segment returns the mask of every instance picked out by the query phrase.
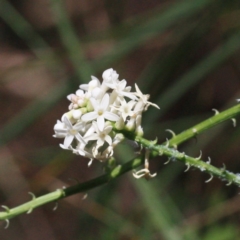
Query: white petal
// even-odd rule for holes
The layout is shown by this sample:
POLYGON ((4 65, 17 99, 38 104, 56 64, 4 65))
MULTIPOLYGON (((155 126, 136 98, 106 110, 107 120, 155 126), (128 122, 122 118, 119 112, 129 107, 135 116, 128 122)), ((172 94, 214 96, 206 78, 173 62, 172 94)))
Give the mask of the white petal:
POLYGON ((105 85, 112 89, 115 89, 116 87, 117 86, 113 83, 109 83, 108 82, 104 83, 107 84, 105 85))
POLYGON ((112 138, 108 135, 105 136, 105 140, 110 146, 112 143, 112 138))
POLYGON ((144 106, 144 104, 142 100, 139 100, 135 106, 134 108, 134 112, 139 112, 143 110, 144 106))
POLYGON ((125 89, 126 92, 130 92, 131 90, 131 86, 127 86, 125 89))
POLYGON ((112 80, 114 81, 118 81, 119 74, 117 74, 117 72, 113 70, 112 74, 111 75, 112 80))
POLYGON ((109 104, 109 95, 107 94, 105 94, 102 99, 101 102, 100 107, 104 109, 105 110, 106 110, 109 104))
POLYGON ((58 134, 67 134, 68 130, 64 129, 59 129, 61 130, 55 130, 55 133, 58 134))
POLYGON ((67 135, 64 140, 64 147, 68 148, 72 142, 74 138, 74 136, 72 135, 67 135))
POLYGON ((63 149, 67 150, 71 150, 67 147, 64 146, 66 145, 61 144, 58 145, 63 149))
POLYGON ((84 136, 84 138, 89 136, 94 133, 94 129, 95 130, 93 126, 91 126, 87 131, 84 136))
POLYGON ((83 129, 85 124, 84 122, 79 122, 73 126, 73 129, 78 131, 83 129))
POLYGON ((93 76, 91 76, 91 79, 94 80, 98 80, 99 82, 100 85, 100 82, 97 77, 93 76))
POLYGON ((98 123, 94 121, 93 123, 92 121, 92 125, 95 131, 99 136, 100 133, 99 128, 97 124, 98 123))
POLYGON ((81 84, 80 86, 79 84, 79 88, 80 88, 86 91, 88 90, 88 84, 81 84))
POLYGON ((90 81, 88 85, 90 90, 94 89, 95 88, 100 86, 100 84, 99 80, 95 77, 92 76, 92 80, 90 81))
POLYGON ((111 132, 112 128, 112 126, 108 126, 104 128, 104 133, 107 134, 110 132, 111 132))
POLYGON ((105 119, 112 121, 118 121, 120 117, 117 115, 113 113, 109 112, 106 111, 106 113, 105 111, 103 115, 105 119))
POLYGON ((98 135, 94 133, 94 134, 84 137, 85 141, 87 141, 87 142, 91 140, 96 140, 100 137, 98 135))
POLYGON ((79 119, 80 118, 82 114, 81 110, 77 109, 79 110, 73 110, 72 113, 74 119, 79 119))
POLYGON ((91 103, 95 111, 97 111, 98 107, 98 103, 97 103, 96 99, 92 98, 90 98, 91 103))
POLYGON ((96 148, 98 149, 99 147, 103 146, 104 142, 104 140, 100 138, 98 138, 97 144, 96 148))
POLYGON ((131 110, 136 103, 136 101, 132 100, 129 102, 128 101, 128 105, 131 110))
POLYGON ((97 99, 101 98, 101 97, 103 93, 102 89, 98 87, 97 87, 93 89, 91 93, 93 98, 97 99))
POLYGON ((86 121, 91 121, 97 118, 98 116, 96 112, 90 112, 85 114, 81 117, 82 121, 88 122, 86 121))
POLYGON ((123 80, 118 83, 120 84, 118 84, 120 89, 123 90, 124 90, 127 83, 126 80, 123 80))
POLYGON ((63 116, 64 123, 65 123, 68 128, 72 128, 72 125, 69 119, 65 116, 63 116))
POLYGON ((53 137, 58 138, 65 138, 66 136, 66 134, 59 133, 55 133, 53 136, 53 137))
POLYGON ((81 136, 78 132, 75 136, 77 140, 81 143, 82 143, 86 145, 86 143, 82 136, 81 136))
POLYGON ((149 102, 147 103, 152 106, 158 108, 156 109, 160 109, 160 107, 156 104, 149 102))
POLYGON ((141 125, 142 117, 141 115, 137 115, 136 120, 136 127, 137 127, 141 125))
POLYGON ((62 123, 62 122, 58 120, 56 124, 54 126, 54 131, 57 131, 66 130, 65 125, 64 127, 64 123, 62 123))
POLYGON ((105 70, 102 75, 103 80, 109 80, 109 78, 110 78, 113 71, 113 69, 111 68, 106 70, 105 70))
POLYGON ((129 94, 129 92, 121 91, 120 93, 124 96, 125 96, 133 100, 136 100, 137 98, 134 94, 130 92, 129 94))
POLYGON ((74 96, 74 94, 69 94, 67 97, 67 98, 70 102, 72 100, 72 96, 74 96))
POLYGON ((76 92, 76 95, 80 97, 83 97, 84 95, 84 91, 80 89, 79 88, 76 92))
POLYGON ((105 122, 104 119, 104 117, 103 116, 99 116, 97 119, 97 125, 100 131, 103 131, 105 122))
POLYGON ((143 95, 136 83, 135 84, 135 88, 139 97, 141 97, 143 95))

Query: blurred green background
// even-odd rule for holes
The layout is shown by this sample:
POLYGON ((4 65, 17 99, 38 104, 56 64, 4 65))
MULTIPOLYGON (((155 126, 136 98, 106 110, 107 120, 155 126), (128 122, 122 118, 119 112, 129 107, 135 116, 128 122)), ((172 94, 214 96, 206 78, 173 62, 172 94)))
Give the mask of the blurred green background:
MULTIPOLYGON (((67 110, 69 103, 65 95, 75 92, 80 84, 89 81, 91 75, 101 78, 102 71, 113 67, 132 87, 136 81, 143 93, 150 93, 152 102, 157 103, 162 109, 149 108, 143 120, 146 138, 151 139, 159 138, 159 144, 172 136, 164 130, 170 129, 178 133, 213 115, 213 108, 220 111, 236 104, 236 99, 240 97, 240 0, 185 0, 180 1, 134 0, 82 0, 0 0, 0 103, 1 109, 0 128, 0 204, 12 207, 32 199, 28 192, 33 192, 38 196, 62 187, 89 180, 102 174, 102 164, 95 161, 89 169, 87 165, 88 160, 61 149, 58 145, 61 141, 52 137, 54 124, 67 110)), ((59 240, 76 239, 177 240, 181 239, 228 240, 240 238, 240 204, 239 189, 235 186, 227 186, 217 178, 208 183, 204 182, 210 177, 204 173, 192 169, 185 173, 186 166, 176 162, 165 165, 167 158, 161 157, 151 160, 150 171, 158 173, 157 177, 148 182, 143 179, 137 180, 129 173, 110 183, 88 192, 88 199, 82 200, 84 194, 79 194, 59 201, 57 210, 53 211, 54 203, 36 209, 29 215, 23 215, 11 220, 9 229, 4 230, 5 223, 1 221, 0 240, 31 240, 44 239, 59 240)), ((240 172, 240 127, 233 128, 231 120, 218 126, 179 146, 179 150, 184 151, 189 155, 198 156, 201 149, 206 162, 210 156, 214 165, 221 168, 225 164, 229 171, 240 172)), ((118 163, 129 161, 135 153, 128 142, 117 148, 116 157, 118 163)))

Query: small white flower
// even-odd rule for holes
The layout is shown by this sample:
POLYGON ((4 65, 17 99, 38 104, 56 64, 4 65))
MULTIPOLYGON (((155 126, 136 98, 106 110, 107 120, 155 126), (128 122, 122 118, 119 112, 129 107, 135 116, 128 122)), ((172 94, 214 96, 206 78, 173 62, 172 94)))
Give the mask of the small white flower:
POLYGON ((92 153, 92 149, 89 149, 85 148, 85 145, 80 143, 76 148, 76 149, 73 150, 73 152, 80 155, 88 158, 93 159, 94 157, 92 153))
POLYGON ((67 130, 67 129, 64 123, 59 120, 57 120, 57 122, 54 126, 55 135, 54 133, 53 137, 60 138, 65 138, 67 130))
POLYGON ((85 91, 78 89, 80 90, 77 90, 75 94, 69 94, 67 97, 68 100, 72 102, 71 103, 69 106, 69 110, 74 109, 76 109, 80 107, 84 107, 86 105, 88 98, 84 92, 85 91))
POLYGON ((141 123, 141 118, 144 105, 142 101, 141 100, 139 101, 135 104, 134 108, 131 112, 130 114, 130 118, 127 122, 126 124, 126 128, 130 131, 134 131, 134 129, 137 129, 141 123))
POLYGON ((116 146, 122 141, 124 140, 124 138, 123 134, 116 134, 114 138, 113 139, 112 144, 107 147, 103 152, 101 155, 102 160, 105 157, 107 159, 111 157, 113 155, 114 151, 113 151, 116 146))
POLYGON ((146 111, 148 107, 150 105, 152 105, 153 107, 157 107, 155 108, 160 109, 160 107, 156 104, 150 102, 147 100, 151 97, 150 96, 149 94, 144 95, 140 90, 137 85, 136 83, 135 85, 136 93, 135 93, 142 101, 146 106, 145 109, 146 111))
POLYGON ((93 99, 98 99, 102 98, 103 94, 104 94, 104 92, 101 88, 97 87, 93 89, 91 93, 91 97, 95 98, 93 99))
POLYGON ((136 101, 132 100, 128 102, 126 102, 126 101, 124 98, 120 100, 121 105, 119 106, 121 107, 116 107, 116 109, 120 111, 123 119, 125 122, 128 116, 132 116, 133 114, 132 108, 133 108, 136 103, 136 101))
POLYGON ((116 71, 115 71, 111 68, 106 70, 105 70, 102 75, 104 85, 105 83, 109 83, 113 81, 118 80, 119 75, 118 75, 116 71))
POLYGON ((79 109, 75 110, 72 110, 72 114, 73 118, 77 120, 78 119, 81 117, 82 113, 83 112, 79 109))
POLYGON ((88 158, 93 159, 94 157, 91 152, 92 152, 92 148, 91 151, 84 150, 85 146, 85 144, 79 143, 76 148, 73 148, 71 145, 67 147, 63 144, 60 144, 60 146, 61 148, 66 150, 70 150, 75 154, 83 156, 88 158))
POLYGON ((133 100, 137 99, 135 95, 134 94, 134 93, 129 92, 129 88, 127 87, 126 86, 127 83, 126 80, 122 80, 122 81, 115 80, 115 81, 109 83, 105 83, 108 87, 112 89, 116 92, 118 96, 125 97, 127 97, 133 100))
POLYGON ((100 103, 95 99, 93 98, 90 99, 92 105, 94 109, 94 111, 84 114, 81 119, 85 122, 92 121, 96 119, 97 120, 97 124, 100 130, 103 130, 104 126, 105 120, 106 119, 110 121, 114 121, 115 122, 119 120, 119 116, 107 110, 109 106, 109 95, 107 94, 105 94, 100 103))
POLYGON ((69 119, 65 116, 63 118, 64 125, 65 123, 65 127, 66 128, 62 129, 65 133, 65 137, 64 142, 63 144, 65 148, 68 148, 71 144, 75 137, 80 143, 85 144, 87 144, 86 143, 83 138, 80 134, 79 132, 80 130, 83 126, 83 122, 80 122, 76 124, 73 126, 69 119))
POLYGON ((81 84, 79 87, 84 90, 88 92, 92 92, 95 88, 100 87, 101 83, 100 85, 100 81, 96 78, 97 77, 91 76, 92 80, 87 84, 81 84))
POLYGON ((85 136, 86 141, 97 140, 97 148, 103 146, 105 141, 110 145, 112 144, 112 139, 109 135, 109 134, 112 130, 112 126, 110 125, 106 125, 106 123, 103 130, 101 130, 99 129, 97 124, 98 123, 94 122, 92 123, 95 130, 95 133, 93 133, 90 135, 86 137, 85 136))

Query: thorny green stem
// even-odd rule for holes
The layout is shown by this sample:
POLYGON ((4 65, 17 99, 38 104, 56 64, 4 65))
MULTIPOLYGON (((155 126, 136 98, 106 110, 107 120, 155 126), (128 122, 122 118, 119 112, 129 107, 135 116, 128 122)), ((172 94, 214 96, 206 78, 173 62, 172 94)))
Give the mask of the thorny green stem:
MULTIPOLYGON (((194 136, 224 121, 236 117, 240 112, 240 104, 239 104, 231 108, 208 119, 178 135, 174 136, 169 142, 164 145, 157 145, 155 141, 150 141, 141 137, 135 136, 126 131, 122 131, 123 134, 130 139, 135 141, 152 151, 152 156, 162 155, 166 155, 172 160, 177 160, 187 165, 187 169, 191 167, 197 168, 211 175, 210 181, 214 175, 219 178, 228 182, 228 184, 234 184, 240 187, 240 174, 235 174, 228 171, 224 167, 220 169, 211 165, 210 162, 205 162, 197 158, 193 158, 170 147, 179 144, 194 136)), ((58 189, 51 193, 38 197, 33 196, 32 200, 14 208, 9 208, 5 206, 1 206, 6 210, 1 212, 0 213, 0 220, 7 220, 23 213, 30 213, 33 209, 50 202, 53 202, 58 200, 81 192, 85 192, 89 190, 104 184, 116 178, 129 171, 138 167, 144 163, 144 157, 142 156, 133 159, 125 164, 117 166, 111 171, 101 176, 86 182, 77 184, 68 188, 58 189)))
POLYGON ((232 184, 236 184, 234 185, 240 186, 240 174, 236 174, 232 173, 225 169, 225 167, 223 164, 223 168, 220 169, 211 165, 210 162, 211 161, 205 162, 199 158, 195 158, 188 156, 183 152, 183 153, 180 152, 175 149, 162 145, 157 145, 153 144, 153 141, 150 141, 140 137, 135 137, 135 141, 147 148, 154 151, 153 155, 164 155, 170 157, 170 160, 174 160, 173 161, 177 160, 186 164, 187 166, 187 171, 190 167, 194 167, 199 169, 202 171, 207 173, 211 175, 210 181, 214 175, 215 176, 223 180, 227 181, 229 185, 232 184))
POLYGON ((209 118, 206 120, 190 128, 175 136, 173 136, 173 138, 169 140, 169 146, 173 146, 178 145, 183 142, 191 138, 196 136, 202 132, 213 127, 222 122, 226 120, 231 119, 233 120, 233 127, 234 125, 234 121, 235 121, 234 117, 236 117, 239 113, 240 115, 240 104, 237 104, 237 105, 226 110, 220 113, 218 111, 214 109, 212 110, 216 111, 214 116, 209 118))
POLYGON ((116 178, 129 171, 138 167, 143 164, 144 158, 139 157, 133 159, 125 164, 117 166, 111 171, 99 177, 93 179, 86 182, 77 184, 67 188, 59 189, 53 192, 39 197, 35 197, 30 201, 11 209, 5 206, 1 206, 7 211, 0 212, 0 220, 4 220, 12 218, 23 213, 30 213, 33 209, 50 202, 53 202, 69 196, 73 195, 77 193, 86 192, 86 191, 94 188, 104 184, 116 178))

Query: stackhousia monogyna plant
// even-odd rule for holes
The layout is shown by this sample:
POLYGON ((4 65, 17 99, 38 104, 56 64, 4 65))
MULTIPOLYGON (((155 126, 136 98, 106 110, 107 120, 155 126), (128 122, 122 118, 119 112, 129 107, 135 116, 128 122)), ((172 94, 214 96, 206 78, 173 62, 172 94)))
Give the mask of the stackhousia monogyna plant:
POLYGON ((240 104, 239 104, 220 113, 215 110, 215 115, 204 121, 177 135, 172 132, 172 138, 161 144, 157 144, 157 140, 151 141, 143 138, 144 132, 141 124, 142 120, 142 114, 147 111, 149 107, 154 107, 160 109, 157 105, 149 101, 150 95, 143 93, 135 83, 135 91, 128 85, 126 80, 119 80, 119 75, 111 68, 104 71, 102 75, 102 82, 97 78, 92 76, 89 83, 80 85, 76 93, 66 96, 70 102, 68 111, 58 120, 54 127, 55 132, 54 137, 64 139, 59 147, 89 159, 88 164, 90 166, 94 160, 101 162, 112 162, 114 159, 114 148, 125 139, 136 142, 140 146, 141 152, 138 156, 126 163, 117 165, 106 172, 104 175, 83 183, 79 183, 73 186, 67 188, 59 189, 51 193, 38 197, 31 193, 32 200, 15 208, 10 208, 6 206, 1 207, 5 210, 0 213, 0 219, 7 222, 6 228, 9 224, 9 219, 26 212, 30 213, 33 209, 49 202, 53 202, 77 193, 84 192, 108 182, 131 170, 135 178, 148 178, 156 177, 157 173, 151 174, 149 170, 149 160, 160 155, 165 155, 170 160, 165 163, 171 162, 171 160, 183 162, 187 166, 186 171, 192 167, 208 173, 210 177, 205 181, 208 182, 215 176, 227 182, 227 185, 234 184, 240 187, 240 174, 235 174, 227 170, 224 164, 222 168, 213 167, 210 157, 206 162, 201 159, 201 155, 197 158, 191 157, 184 153, 177 150, 177 145, 226 120, 232 119, 235 128, 236 124, 235 118, 240 112, 240 104), (137 172, 135 169, 141 165, 145 166, 137 172))

